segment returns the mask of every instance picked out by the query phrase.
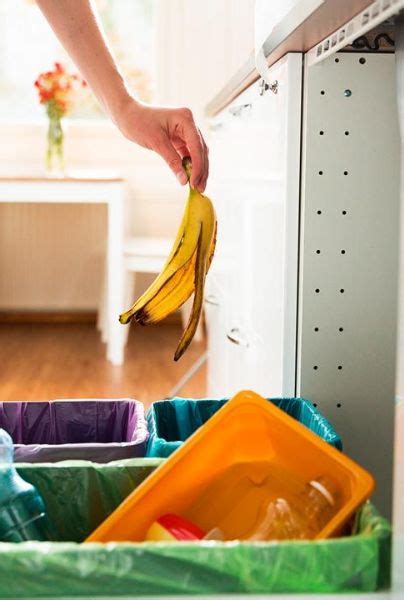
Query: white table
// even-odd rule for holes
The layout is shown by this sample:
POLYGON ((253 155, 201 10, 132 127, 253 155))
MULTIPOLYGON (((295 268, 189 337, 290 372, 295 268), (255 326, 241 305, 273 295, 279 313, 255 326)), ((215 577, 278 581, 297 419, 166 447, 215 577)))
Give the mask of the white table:
POLYGON ((115 366, 123 363, 123 345, 121 339, 123 332, 123 328, 118 321, 118 317, 123 308, 123 270, 122 266, 123 254, 123 219, 124 181, 121 177, 103 172, 79 172, 68 174, 62 177, 41 175, 0 174, 0 203, 47 203, 80 204, 105 204, 108 208, 108 217, 105 284, 106 288, 105 300, 106 326, 107 357, 115 366))

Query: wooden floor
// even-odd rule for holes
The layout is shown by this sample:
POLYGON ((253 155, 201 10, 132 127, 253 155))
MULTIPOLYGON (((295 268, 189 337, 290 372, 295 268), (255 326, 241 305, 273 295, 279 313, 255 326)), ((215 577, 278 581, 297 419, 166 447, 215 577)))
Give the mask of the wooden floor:
MULTIPOLYGON (((146 404, 165 397, 191 364, 204 350, 204 343, 193 343, 178 364, 173 362, 173 355, 181 333, 180 326, 170 324, 147 328, 137 326, 131 327, 124 365, 116 368, 105 360, 105 348, 93 324, 0 324, 0 401, 15 400, 47 400, 59 398, 110 398, 129 397, 139 399, 146 404)), ((203 367, 188 385, 183 388, 180 395, 187 397, 203 397, 205 393, 205 371, 203 367)))

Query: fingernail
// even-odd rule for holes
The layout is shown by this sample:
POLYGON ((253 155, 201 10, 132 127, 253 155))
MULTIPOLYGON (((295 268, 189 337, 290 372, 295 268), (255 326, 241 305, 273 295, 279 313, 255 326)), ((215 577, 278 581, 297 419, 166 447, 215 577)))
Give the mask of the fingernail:
POLYGON ((176 176, 178 180, 181 185, 185 185, 187 182, 187 177, 184 171, 182 170, 178 172, 177 171, 176 176))

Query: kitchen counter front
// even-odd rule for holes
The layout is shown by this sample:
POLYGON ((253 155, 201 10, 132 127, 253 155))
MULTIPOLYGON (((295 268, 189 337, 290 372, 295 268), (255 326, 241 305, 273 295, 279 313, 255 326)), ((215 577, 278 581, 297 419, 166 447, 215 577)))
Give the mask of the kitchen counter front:
MULTIPOLYGON (((269 67, 275 63, 284 55, 291 52, 307 52, 373 3, 369 0, 300 0, 278 24, 272 29, 263 45, 264 53, 269 67)), ((255 81, 260 77, 255 65, 254 51, 247 61, 225 85, 206 107, 206 116, 214 116, 255 81)), ((400 3, 396 0, 385 0, 384 4, 386 8, 400 3)))

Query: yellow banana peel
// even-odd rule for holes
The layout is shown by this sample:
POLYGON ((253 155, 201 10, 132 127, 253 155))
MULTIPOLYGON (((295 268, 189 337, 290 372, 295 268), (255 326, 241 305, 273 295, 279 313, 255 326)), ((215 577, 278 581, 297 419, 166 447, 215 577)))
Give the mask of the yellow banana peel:
MULTIPOLYGON (((177 347, 174 357, 175 361, 179 360, 188 347, 192 340, 198 325, 202 311, 205 278, 213 258, 216 240, 217 224, 214 208, 210 199, 189 185, 189 193, 180 227, 168 258, 161 272, 149 287, 129 310, 120 315, 119 319, 122 324, 127 324, 132 319, 138 323, 146 325, 157 323, 179 308, 194 293, 193 304, 189 320, 177 347)), ((190 182, 191 168, 191 161, 187 156, 182 162, 190 182)))

